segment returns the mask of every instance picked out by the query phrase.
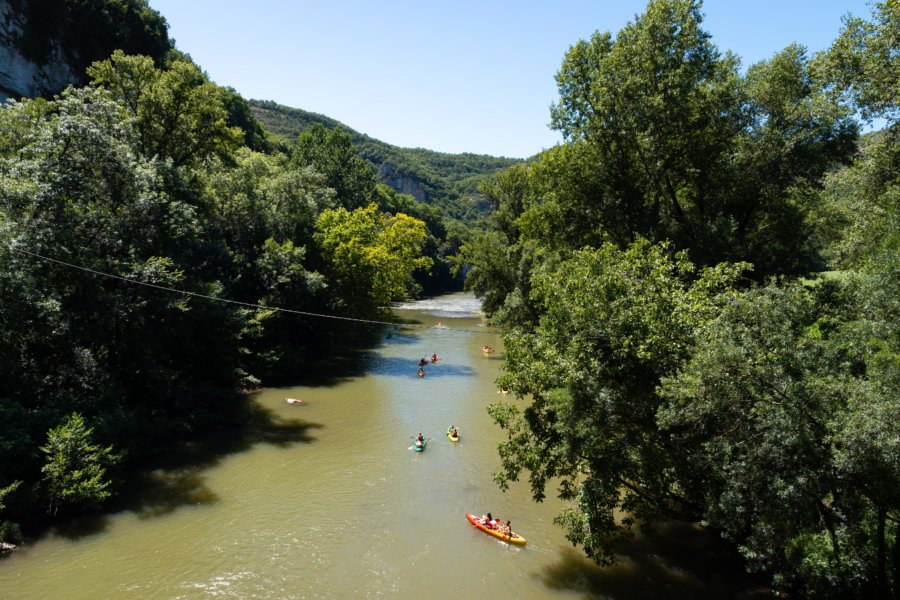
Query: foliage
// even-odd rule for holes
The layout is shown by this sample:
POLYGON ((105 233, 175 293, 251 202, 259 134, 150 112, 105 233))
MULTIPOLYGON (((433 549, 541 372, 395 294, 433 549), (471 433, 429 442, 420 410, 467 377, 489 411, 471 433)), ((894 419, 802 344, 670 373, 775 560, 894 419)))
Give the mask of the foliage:
POLYGON ((666 381, 661 394, 673 402, 658 414, 662 428, 675 432, 677 443, 690 449, 692 461, 683 476, 689 488, 703 492, 697 497, 705 520, 737 543, 751 568, 774 573, 776 585, 797 589, 817 590, 816 596, 844 597, 878 593, 878 579, 887 582, 885 516, 897 508, 896 493, 900 483, 898 463, 897 395, 886 391, 896 383, 899 345, 894 325, 883 315, 866 308, 864 297, 875 291, 867 284, 857 291, 837 283, 822 283, 812 291, 797 286, 782 288, 771 286, 749 292, 727 306, 700 330, 698 351, 678 374, 666 381))
POLYGON ((254 117, 248 102, 231 87, 218 87, 223 105, 228 115, 226 124, 230 127, 236 127, 243 131, 243 145, 255 151, 262 152, 270 151, 273 145, 269 140, 266 131, 254 117))
POLYGON ((297 138, 292 155, 293 162, 302 167, 309 166, 324 176, 327 186, 335 190, 338 204, 350 210, 368 206, 373 199, 375 188, 374 172, 356 153, 350 135, 335 129, 330 130, 320 125, 315 125, 297 138))
POLYGON ((344 208, 328 209, 320 214, 317 225, 317 236, 327 262, 329 279, 337 289, 341 307, 356 314, 375 314, 392 301, 405 298, 414 286, 412 272, 417 269, 428 269, 431 265, 431 259, 420 256, 421 245, 425 238, 425 227, 423 222, 403 214, 388 216, 378 212, 377 206, 373 204, 350 212, 344 208))
POLYGON ((434 234, 447 235, 440 211, 393 193, 380 194, 391 215, 373 205, 354 211, 334 207, 372 199, 378 194, 370 168, 356 157, 346 135, 322 131, 302 140, 293 156, 278 152, 260 153, 240 144, 263 144, 241 97, 212 85, 194 64, 175 53, 166 68, 158 68, 150 58, 119 53, 91 67, 92 86, 67 90, 53 100, 10 101, 0 108, 0 382, 0 489, 11 490, 3 512, 3 535, 15 539, 19 523, 34 521, 33 508, 46 495, 53 511, 63 506, 75 512, 102 502, 122 474, 104 471, 110 445, 137 459, 156 450, 161 440, 193 434, 232 416, 243 403, 239 390, 293 376, 334 336, 334 324, 296 313, 335 313, 361 318, 378 313, 386 303, 417 291, 412 272, 430 267, 431 259, 421 255, 426 240, 433 242, 435 257, 446 239, 427 238, 425 222, 403 214, 407 208, 427 219, 434 234), (79 439, 74 455, 62 453, 65 440, 79 439))
POLYGON ((749 568, 770 575, 776 591, 801 597, 892 597, 900 586, 898 489, 900 485, 897 383, 900 366, 897 203, 897 127, 865 137, 858 158, 852 109, 890 118, 896 112, 894 2, 876 4, 874 22, 851 19, 833 48, 812 60, 795 44, 739 74, 737 58, 719 53, 702 27, 699 1, 655 0, 616 36, 598 33, 568 50, 557 78, 561 99, 551 110, 552 122, 568 142, 493 178, 481 188, 494 207, 489 231, 465 241, 458 262, 489 316, 515 328, 506 338, 506 372, 500 380, 518 399, 489 406, 489 413, 509 435, 499 449, 503 469, 495 477, 502 488, 527 473, 534 498, 541 501, 551 484, 569 505, 557 519, 571 541, 600 563, 614 562, 614 542, 638 524, 645 529, 666 518, 700 520, 735 543, 749 568), (792 277, 824 268, 827 257, 852 270, 833 278, 791 284, 792 277))
MULTIPOLYGON (((22 539, 21 529, 17 523, 10 521, 0 520, 0 544, 16 544, 21 543, 22 539)), ((6 497, 17 490, 21 485, 22 481, 15 481, 8 485, 0 489, 0 513, 2 513, 6 507, 5 502, 6 497)))
POLYGON ((750 67, 744 79, 737 74, 738 60, 728 53, 723 58, 701 27, 700 3, 692 0, 651 1, 644 13, 613 37, 608 33, 595 33, 589 41, 580 41, 569 50, 557 78, 561 99, 552 109, 552 123, 572 144, 541 157, 536 166, 536 192, 544 201, 531 209, 554 217, 553 242, 571 247, 613 241, 621 245, 639 235, 655 241, 671 240, 702 265, 725 259, 753 261, 758 277, 777 272, 797 273, 817 266, 815 249, 809 247, 803 226, 812 187, 829 167, 850 157, 856 129, 846 110, 831 102, 812 82, 804 49, 791 45, 772 59, 750 67))
POLYGON ((46 463, 42 469, 48 490, 48 512, 56 516, 59 509, 74 506, 98 506, 112 493, 109 489, 111 483, 106 477, 107 468, 119 460, 111 446, 104 448, 92 442, 93 429, 87 426, 82 415, 76 412, 71 414, 64 423, 50 430, 47 434, 47 443, 39 449, 46 455, 46 463))
POLYGON ((532 398, 523 412, 514 404, 501 403, 490 406, 492 417, 510 434, 499 450, 504 469, 497 477, 502 486, 518 479, 523 468, 528 470, 533 496, 540 501, 549 482, 559 479, 559 496, 575 505, 560 518, 572 543, 582 544, 587 554, 603 564, 613 561, 611 543, 625 533, 635 518, 648 523, 672 512, 666 508, 681 497, 677 491, 677 460, 665 435, 654 426, 655 413, 662 402, 654 390, 662 377, 675 372, 693 347, 695 326, 711 318, 724 299, 716 294, 732 287, 743 267, 723 265, 701 271, 691 284, 694 268, 683 253, 671 256, 667 249, 640 239, 622 252, 609 243, 596 250, 584 249, 552 271, 534 278, 532 296, 540 310, 540 321, 534 332, 506 335, 506 374, 500 380, 515 396, 532 398), (621 523, 615 516, 620 510, 631 514, 621 523))
POLYGON ((872 20, 868 21, 858 17, 846 17, 844 27, 829 51, 819 55, 816 67, 820 77, 833 85, 836 91, 857 106, 865 119, 883 117, 894 123, 900 115, 900 99, 897 83, 900 79, 900 5, 894 0, 873 3, 872 20))
POLYGON ((144 155, 170 161, 177 167, 202 160, 214 154, 226 154, 236 149, 241 136, 240 130, 227 125, 227 114, 218 88, 206 78, 196 65, 186 60, 175 61, 165 70, 156 69, 148 56, 127 56, 121 51, 115 51, 109 59, 94 64, 87 70, 94 84, 107 90, 124 105, 134 119, 141 151, 144 155))

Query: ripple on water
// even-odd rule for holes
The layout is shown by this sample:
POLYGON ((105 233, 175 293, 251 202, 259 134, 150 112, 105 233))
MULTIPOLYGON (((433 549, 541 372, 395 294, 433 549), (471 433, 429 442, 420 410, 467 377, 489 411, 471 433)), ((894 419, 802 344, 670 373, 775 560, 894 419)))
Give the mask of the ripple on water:
POLYGON ((396 304, 393 308, 400 310, 415 310, 441 317, 454 318, 473 318, 481 316, 481 301, 470 294, 453 294, 440 297, 424 299, 396 304))

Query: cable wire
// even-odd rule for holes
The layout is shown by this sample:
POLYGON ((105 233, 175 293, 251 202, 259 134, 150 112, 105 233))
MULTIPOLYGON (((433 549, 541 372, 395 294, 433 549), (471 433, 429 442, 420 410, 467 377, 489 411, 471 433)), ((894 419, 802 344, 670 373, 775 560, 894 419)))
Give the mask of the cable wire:
MULTIPOLYGON (((275 306, 269 306, 239 301, 170 287, 137 280, 101 271, 14 247, 8 248, 15 252, 67 267, 73 269, 124 282, 213 301, 227 303, 251 308, 275 311, 311 317, 372 324, 402 327, 414 327, 429 328, 430 326, 411 324, 399 322, 356 318, 303 311, 275 306)), ((434 327, 453 331, 500 335, 502 332, 473 330, 460 328, 434 327)))

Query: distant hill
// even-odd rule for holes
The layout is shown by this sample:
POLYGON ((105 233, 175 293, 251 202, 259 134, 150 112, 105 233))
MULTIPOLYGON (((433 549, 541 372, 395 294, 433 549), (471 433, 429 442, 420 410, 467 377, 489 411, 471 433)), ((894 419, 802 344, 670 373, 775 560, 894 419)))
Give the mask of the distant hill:
POLYGON ((464 220, 471 220, 488 208, 483 198, 477 191, 478 182, 493 174, 521 161, 521 159, 500 158, 486 155, 442 153, 419 148, 413 149, 397 147, 356 131, 340 122, 323 115, 280 105, 271 101, 248 100, 253 115, 271 133, 281 138, 283 143, 290 144, 300 134, 315 124, 338 129, 350 134, 360 156, 372 164, 381 180, 399 192, 411 195, 420 201, 439 206, 452 216, 464 220))

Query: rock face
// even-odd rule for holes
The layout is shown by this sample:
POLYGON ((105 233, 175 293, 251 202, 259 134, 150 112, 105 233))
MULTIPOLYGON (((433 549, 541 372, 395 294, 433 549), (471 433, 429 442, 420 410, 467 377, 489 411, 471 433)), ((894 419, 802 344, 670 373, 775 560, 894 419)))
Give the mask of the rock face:
POLYGON ((79 81, 79 76, 63 58, 58 42, 51 43, 51 49, 47 59, 39 63, 25 56, 21 44, 27 24, 26 16, 14 7, 9 0, 0 0, 0 99, 43 96, 48 98, 61 91, 70 84, 79 81))
POLYGON ((399 193, 410 195, 420 202, 425 200, 426 193, 417 180, 410 177, 398 170, 397 166, 389 162, 385 162, 380 167, 378 173, 379 179, 399 193))

